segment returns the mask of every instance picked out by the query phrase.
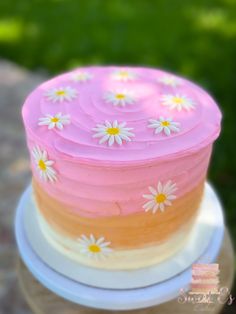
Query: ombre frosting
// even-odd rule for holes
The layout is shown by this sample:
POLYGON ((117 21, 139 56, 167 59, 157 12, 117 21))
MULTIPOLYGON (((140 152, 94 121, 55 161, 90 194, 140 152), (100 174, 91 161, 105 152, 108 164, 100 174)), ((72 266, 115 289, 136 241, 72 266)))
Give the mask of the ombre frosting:
MULTIPOLYGON (((32 163, 34 199, 38 209, 41 223, 48 238, 51 234, 57 242, 70 244, 70 250, 77 246, 77 240, 89 257, 94 256, 99 250, 96 240, 105 253, 116 250, 123 256, 127 255, 127 250, 135 250, 135 258, 141 257, 146 247, 150 250, 150 261, 157 262, 155 255, 160 245, 166 249, 160 261, 174 252, 166 243, 178 235, 179 247, 183 244, 200 205, 214 140, 218 137, 220 130, 221 114, 215 102, 209 94, 193 83, 181 77, 156 69, 136 67, 124 67, 111 66, 79 68, 56 77, 42 84, 29 95, 23 106, 23 116, 32 163), (152 246, 157 248, 152 253, 152 246)), ((113 268, 125 267, 125 257, 122 264, 120 256, 113 268)), ((86 258, 78 260, 84 264, 93 265, 86 258)), ((132 265, 132 253, 128 264, 132 265)), ((138 268, 134 261, 133 268, 138 268)), ((71 252, 73 256, 77 253, 71 252)))

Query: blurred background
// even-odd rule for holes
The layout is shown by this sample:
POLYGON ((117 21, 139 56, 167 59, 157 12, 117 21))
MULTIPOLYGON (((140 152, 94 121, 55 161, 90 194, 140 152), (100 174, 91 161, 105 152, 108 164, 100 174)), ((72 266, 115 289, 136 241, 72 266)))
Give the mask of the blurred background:
MULTIPOLYGON (((0 211, 0 233, 1 251, 5 250, 5 261, 0 261, 4 267, 13 267, 7 260, 13 254, 9 248, 14 241, 11 233, 13 212, 17 199, 30 177, 24 140, 24 134, 21 122, 20 111, 24 97, 38 83, 48 77, 76 66, 92 64, 118 64, 141 65, 163 68, 187 77, 201 85, 210 92, 219 104, 224 115, 222 132, 220 138, 216 143, 209 173, 209 177, 218 192, 224 205, 227 224, 236 245, 236 195, 235 191, 236 155, 234 140, 236 133, 236 124, 235 120, 236 108, 236 0, 228 0, 107 0, 0 0, 0 7, 0 128, 0 164, 1 168, 0 181, 1 206, 0 211)), ((0 285, 0 295, 9 294, 14 287, 9 287, 10 291, 3 291, 0 285)), ((0 279, 14 281, 13 274, 7 279, 1 274, 0 279)), ((14 311, 5 305, 6 312, 0 312, 10 314, 14 311)))

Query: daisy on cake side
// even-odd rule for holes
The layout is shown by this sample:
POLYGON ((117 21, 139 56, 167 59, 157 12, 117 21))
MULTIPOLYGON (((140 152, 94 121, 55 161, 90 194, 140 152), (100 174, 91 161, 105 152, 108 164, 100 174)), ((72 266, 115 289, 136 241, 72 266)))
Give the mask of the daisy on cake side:
POLYGON ((172 204, 172 200, 176 199, 176 197, 173 193, 177 190, 176 185, 176 184, 171 181, 169 181, 165 184, 164 185, 159 181, 156 189, 150 186, 149 185, 149 190, 152 194, 144 194, 143 197, 149 200, 148 201, 148 202, 143 205, 143 209, 144 208, 146 212, 150 210, 154 213, 159 209, 163 212, 164 212, 165 206, 169 206, 172 204))
POLYGON ((35 146, 32 151, 32 155, 34 159, 36 166, 38 173, 39 171, 40 179, 41 177, 44 181, 48 181, 53 182, 57 180, 56 173, 52 166, 54 163, 54 161, 48 159, 47 154, 48 153, 44 150, 41 150, 39 146, 35 146))
POLYGON ((110 243, 111 242, 105 242, 104 236, 97 239, 95 239, 94 235, 90 234, 89 238, 84 235, 80 235, 82 236, 78 239, 78 243, 80 250, 81 253, 86 255, 88 257, 97 259, 102 258, 106 258, 108 254, 112 252, 113 250, 109 247, 110 243))

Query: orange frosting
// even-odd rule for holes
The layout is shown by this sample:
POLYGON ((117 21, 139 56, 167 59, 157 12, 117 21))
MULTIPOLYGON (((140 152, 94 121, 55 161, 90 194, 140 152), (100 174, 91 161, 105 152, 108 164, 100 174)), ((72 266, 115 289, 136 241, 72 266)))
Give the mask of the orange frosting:
POLYGON ((197 212, 202 196, 204 184, 204 180, 195 188, 181 197, 173 201, 172 205, 165 208, 164 212, 159 211, 154 214, 151 212, 144 212, 132 214, 124 216, 114 216, 94 218, 83 217, 71 210, 69 206, 58 201, 54 198, 48 195, 34 179, 33 184, 34 195, 37 206, 44 218, 56 231, 69 237, 75 239, 81 236, 81 234, 90 235, 91 233, 96 237, 104 236, 106 240, 111 242, 112 247, 118 249, 124 249, 141 248, 150 245, 154 245, 165 241, 183 226, 192 223, 193 219, 197 212))

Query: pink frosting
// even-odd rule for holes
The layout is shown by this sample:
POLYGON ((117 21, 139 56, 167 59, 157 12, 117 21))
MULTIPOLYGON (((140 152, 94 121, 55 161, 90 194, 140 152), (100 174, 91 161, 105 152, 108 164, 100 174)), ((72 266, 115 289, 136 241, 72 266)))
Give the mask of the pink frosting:
MULTIPOLYGON (((49 159, 54 161, 54 168, 57 173, 58 181, 54 183, 40 181, 48 193, 70 206, 81 214, 86 216, 128 214, 141 211, 144 200, 141 194, 148 193, 147 186, 156 186, 158 181, 166 182, 170 179, 177 184, 178 189, 176 193, 177 197, 181 196, 193 188, 203 179, 207 172, 212 143, 218 137, 220 130, 221 113, 214 101, 204 90, 185 79, 176 77, 180 84, 175 87, 164 84, 160 79, 169 74, 163 71, 146 68, 125 67, 135 75, 135 79, 128 81, 118 81, 113 79, 113 74, 119 67, 88 67, 61 75, 41 85, 28 96, 23 107, 23 116, 30 152, 36 144, 42 149, 47 151, 49 159), (135 135, 129 143, 124 141, 121 145, 115 144, 110 146, 105 142, 99 145, 99 139, 93 137, 94 133, 93 129, 98 124, 102 124, 106 120, 111 121, 126 122, 135 135), (148 128, 148 119, 159 119, 160 115, 180 123, 180 131, 167 136, 163 133, 155 134, 153 129, 148 128), (63 130, 54 129, 48 130, 47 126, 38 126, 38 119, 48 114, 54 115, 59 112, 70 115, 71 123, 65 126, 63 130), (195 103, 195 107, 189 111, 185 110, 178 111, 162 104, 161 97, 168 94, 186 96, 195 103), (122 107, 107 103, 104 99, 104 94, 110 91, 119 89, 133 92, 135 102, 122 107), (78 96, 71 101, 55 102, 49 101, 45 96, 45 92, 53 88, 68 86, 77 90, 78 96), (79 70, 85 71, 91 74, 92 78, 84 82, 74 82, 70 77, 79 70)), ((40 180, 33 159, 32 168, 35 176, 40 180)))

